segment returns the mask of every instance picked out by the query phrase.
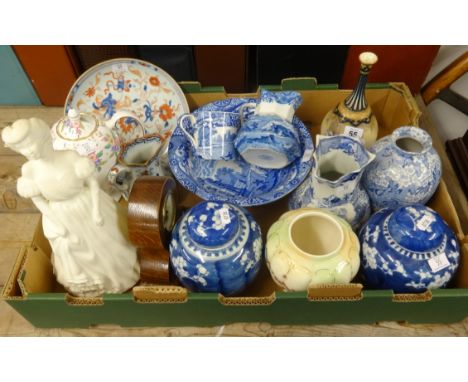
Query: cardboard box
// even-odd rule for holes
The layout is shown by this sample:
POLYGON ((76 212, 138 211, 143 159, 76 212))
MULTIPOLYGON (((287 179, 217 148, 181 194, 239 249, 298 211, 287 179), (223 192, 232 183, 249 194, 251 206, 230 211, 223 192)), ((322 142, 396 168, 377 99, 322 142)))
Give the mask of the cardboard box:
MULTIPOLYGON (((464 236, 455 210, 443 180, 428 205, 440 213, 457 234, 462 249, 461 264, 457 275, 449 288, 429 291, 419 294, 405 294, 395 295, 391 290, 367 290, 357 283, 345 285, 324 285, 312 288, 305 292, 282 292, 273 282, 265 265, 253 284, 240 297, 227 297, 214 293, 191 293, 179 286, 137 286, 127 293, 114 295, 108 293, 101 298, 79 298, 68 295, 55 280, 50 261, 50 247, 39 225, 32 243, 22 248, 2 293, 4 299, 35 326, 47 328, 56 327, 87 327, 104 324, 112 324, 130 327, 147 326, 211 326, 239 322, 267 322, 271 324, 345 324, 372 323, 391 320, 415 323, 456 322, 468 316, 468 237, 464 236)), ((379 121, 381 136, 387 135, 394 129, 403 125, 418 125, 420 113, 407 87, 400 83, 372 84, 365 94, 379 121)), ((297 114, 310 127, 313 137, 319 131, 321 121, 326 112, 349 94, 349 90, 338 90, 335 85, 317 86, 313 78, 284 80, 281 86, 267 87, 276 90, 284 89, 301 91, 304 101, 297 114)), ((202 88, 198 83, 182 83, 191 109, 215 100, 233 96, 255 96, 255 94, 227 95, 222 88, 202 88)), ((286 197, 272 204, 248 208, 262 227, 264 238, 269 227, 286 209, 286 197)), ((200 199, 180 188, 180 206, 187 209, 200 199)))

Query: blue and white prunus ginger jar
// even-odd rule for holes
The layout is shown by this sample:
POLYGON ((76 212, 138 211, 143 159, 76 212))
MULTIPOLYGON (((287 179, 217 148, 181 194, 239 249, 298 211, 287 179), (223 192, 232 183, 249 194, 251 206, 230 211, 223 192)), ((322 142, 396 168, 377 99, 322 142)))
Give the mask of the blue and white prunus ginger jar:
POLYGON ((227 296, 241 292, 255 277, 260 269, 263 249, 260 227, 245 209, 226 203, 210 201, 200 203, 189 210, 180 218, 173 230, 170 245, 170 260, 174 271, 183 286, 193 291, 204 292, 217 292, 227 296))
POLYGON ((412 126, 403 126, 395 130, 392 134, 377 141, 369 150, 376 154, 376 158, 367 168, 363 177, 363 184, 371 200, 372 208, 376 210, 387 207, 394 209, 398 207, 417 203, 426 204, 436 190, 441 178, 441 162, 438 154, 432 146, 432 140, 429 134, 420 128, 412 126))
POLYGON ((377 289, 390 289, 397 293, 412 293, 444 287, 451 280, 459 265, 460 250, 456 235, 439 214, 428 207, 418 204, 402 207, 395 210, 389 209, 383 209, 374 214, 360 231, 361 253, 361 272, 365 286, 377 289))

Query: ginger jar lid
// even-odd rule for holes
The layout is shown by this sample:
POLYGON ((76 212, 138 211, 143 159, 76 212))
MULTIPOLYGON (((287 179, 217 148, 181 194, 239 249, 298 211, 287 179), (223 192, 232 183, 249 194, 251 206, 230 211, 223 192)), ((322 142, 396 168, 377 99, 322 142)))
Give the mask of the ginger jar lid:
POLYGON ((400 207, 393 212, 384 223, 384 234, 391 236, 386 239, 393 240, 402 247, 415 252, 425 252, 433 250, 439 247, 446 236, 448 227, 441 217, 435 212, 429 208, 422 205, 411 205, 413 206, 400 207))
POLYGON ((182 219, 179 230, 180 242, 189 254, 203 257, 208 260, 215 260, 232 256, 240 251, 247 242, 250 232, 249 222, 248 218, 241 208, 226 203, 210 201, 204 201, 193 207, 188 212, 182 219))
POLYGON ((87 139, 93 135, 96 131, 98 127, 98 122, 96 118, 90 114, 86 114, 80 113, 75 109, 70 109, 67 114, 67 116, 58 121, 56 128, 56 132, 59 137, 65 140, 72 141, 78 141, 87 139))
POLYGON ((233 239, 237 233, 239 224, 239 219, 237 215, 237 211, 232 207, 226 203, 212 202, 203 202, 194 207, 189 213, 187 220, 187 232, 191 239, 197 243, 209 247, 219 247, 233 239))

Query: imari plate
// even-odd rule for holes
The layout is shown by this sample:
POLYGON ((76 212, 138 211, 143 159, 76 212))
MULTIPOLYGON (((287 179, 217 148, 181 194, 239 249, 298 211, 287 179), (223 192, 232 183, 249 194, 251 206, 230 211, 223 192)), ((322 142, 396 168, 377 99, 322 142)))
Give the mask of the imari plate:
POLYGON ((122 58, 102 62, 89 69, 78 78, 68 94, 65 105, 65 114, 71 107, 85 113, 90 113, 101 119, 106 120, 113 116, 116 111, 125 111, 133 113, 138 119, 141 125, 131 118, 123 118, 117 122, 116 129, 121 139, 125 143, 143 135, 160 134, 163 139, 170 137, 177 124, 178 119, 182 114, 190 112, 184 93, 175 80, 165 71, 151 63, 136 59, 122 58))

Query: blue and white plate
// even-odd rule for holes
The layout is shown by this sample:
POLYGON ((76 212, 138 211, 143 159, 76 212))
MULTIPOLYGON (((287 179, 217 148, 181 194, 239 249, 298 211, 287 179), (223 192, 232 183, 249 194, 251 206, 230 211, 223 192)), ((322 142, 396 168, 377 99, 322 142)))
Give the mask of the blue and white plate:
MULTIPOLYGON (((173 133, 169 145, 169 162, 172 172, 176 178, 185 188, 206 200, 224 201, 240 206, 251 206, 267 204, 283 197, 299 186, 311 169, 312 163, 313 144, 309 131, 300 119, 294 116, 293 123, 299 131, 302 150, 302 156, 282 169, 269 169, 257 167, 246 162, 239 156, 234 160, 230 161, 218 160, 204 160, 195 154, 190 143, 178 125, 173 133)), ((216 101, 203 106, 192 113, 196 114, 202 111, 215 110, 230 112, 239 112, 241 106, 245 103, 257 102, 252 98, 230 98, 224 100, 216 101)))

